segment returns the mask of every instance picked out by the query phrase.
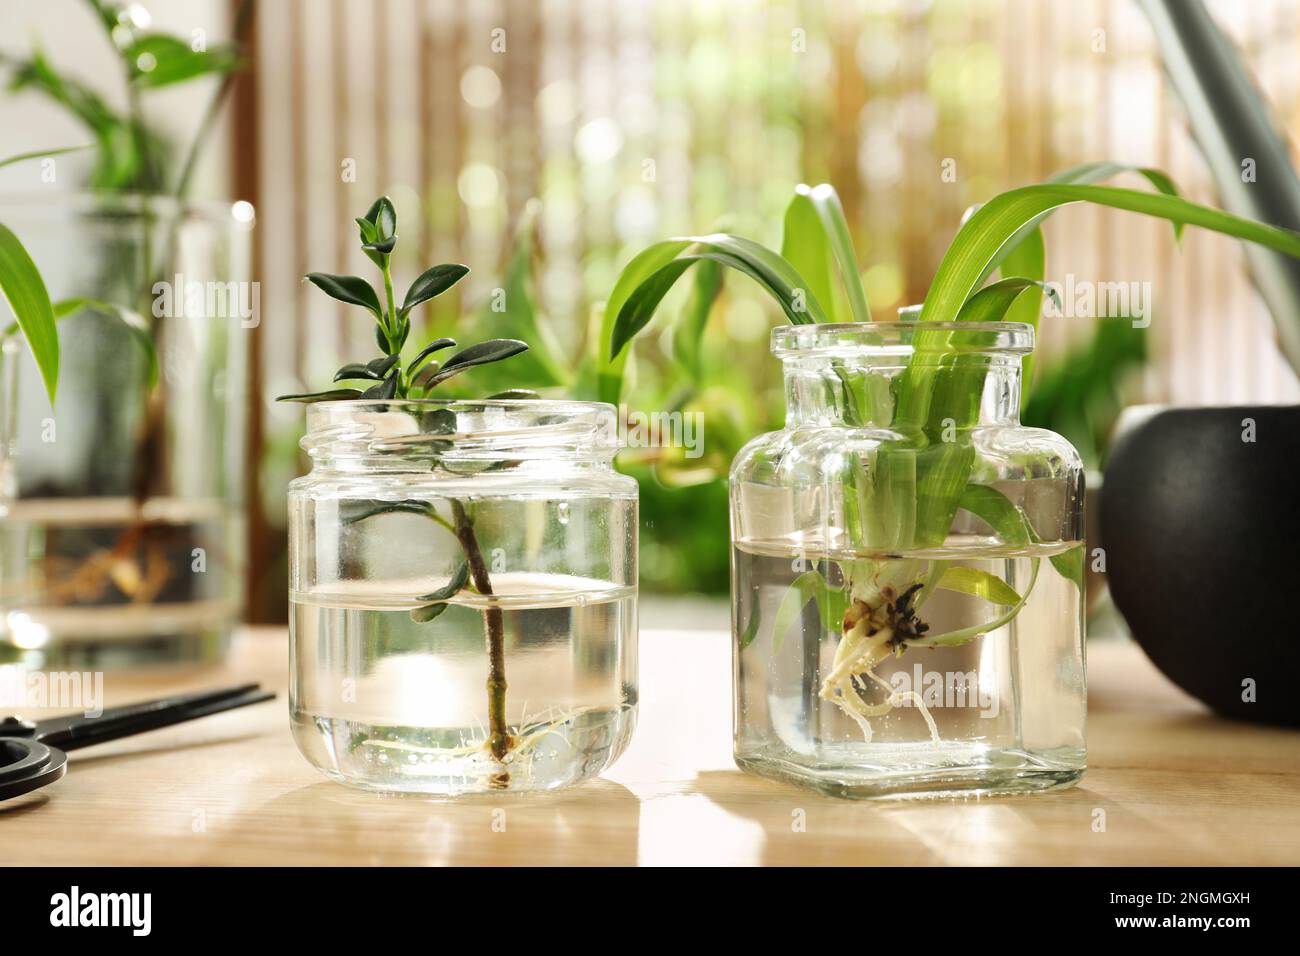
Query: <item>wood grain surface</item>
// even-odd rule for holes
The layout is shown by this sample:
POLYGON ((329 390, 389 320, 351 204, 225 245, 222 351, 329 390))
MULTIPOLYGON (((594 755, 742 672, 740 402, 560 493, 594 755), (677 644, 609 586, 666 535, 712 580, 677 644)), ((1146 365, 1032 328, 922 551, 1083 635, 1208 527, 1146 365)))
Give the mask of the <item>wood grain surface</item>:
MULTIPOLYGON (((1162 678, 1131 643, 1094 642, 1090 649, 1089 771, 1079 787, 1053 793, 981 800, 871 803, 840 801, 739 773, 730 758, 730 671, 728 635, 720 632, 648 631, 641 635, 641 714, 632 746, 603 778, 567 791, 533 796, 485 796, 451 802, 364 793, 325 780, 299 755, 290 736, 285 699, 73 753, 67 777, 43 791, 0 804, 0 862, 8 864, 466 864, 470 865, 879 864, 1300 864, 1300 732, 1235 723, 1212 716, 1162 678), (1093 826, 1104 809, 1105 831, 1093 826)), ((242 632, 227 663, 219 667, 106 675, 109 705, 181 690, 256 679, 283 692, 287 677, 286 633, 278 628, 242 632)))

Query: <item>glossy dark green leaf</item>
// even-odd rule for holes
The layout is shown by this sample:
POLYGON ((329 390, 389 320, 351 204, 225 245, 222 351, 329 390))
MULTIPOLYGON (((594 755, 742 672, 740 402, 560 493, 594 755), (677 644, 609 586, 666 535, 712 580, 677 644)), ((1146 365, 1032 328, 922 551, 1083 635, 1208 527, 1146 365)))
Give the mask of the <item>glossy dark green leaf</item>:
POLYGON ((470 271, 468 267, 460 264, 443 264, 432 267, 420 275, 409 287, 400 310, 405 313, 415 306, 439 295, 448 290, 470 271))
POLYGON ((440 338, 425 346, 411 361, 407 367, 409 372, 414 372, 422 365, 425 360, 438 351, 456 346, 456 340, 449 338, 440 338))
POLYGON ((487 400, 536 400, 542 398, 536 391, 528 389, 510 389, 487 396, 487 400))
POLYGON ((360 398, 363 394, 360 390, 352 388, 343 388, 311 393, 278 396, 277 401, 294 402, 307 404, 324 401, 349 400, 360 398))
POLYGON ((398 236, 394 235, 386 238, 363 244, 362 248, 366 250, 385 255, 390 254, 395 247, 398 236))
POLYGON ((458 420, 455 412, 447 408, 438 408, 427 412, 419 417, 419 426, 421 433, 438 435, 451 434, 457 430, 458 420))
POLYGON ((472 367, 500 361, 527 350, 527 344, 521 341, 512 339, 493 339, 470 346, 449 358, 428 381, 427 387, 433 387, 451 377, 472 367))
POLYGON ((448 584, 432 593, 421 596, 416 600, 434 602, 410 611, 410 618, 417 623, 427 623, 443 613, 448 606, 446 602, 465 587, 469 577, 469 570, 467 562, 461 561, 448 584))
POLYGON ((389 197, 383 196, 375 200, 366 214, 365 218, 375 226, 378 238, 383 239, 396 236, 396 215, 395 208, 389 197))
POLYGON ((440 602, 412 609, 409 613, 410 619, 416 623, 427 623, 432 621, 444 613, 449 606, 446 602, 440 602))
POLYGON ((366 399, 390 400, 396 396, 398 385, 398 376, 393 374, 379 383, 365 390, 360 397, 366 399))
POLYGON ((373 287, 365 280, 356 276, 309 273, 305 278, 328 295, 340 301, 366 308, 379 320, 382 316, 382 309, 377 295, 373 287))
POLYGON ((392 502, 381 502, 358 513, 344 517, 341 522, 346 525, 354 524, 364 520, 384 514, 395 513, 413 514, 425 517, 433 517, 432 507, 426 502, 415 500, 404 500, 392 502))
POLYGON ((360 379, 377 381, 383 377, 372 373, 367 364, 359 363, 349 363, 339 369, 332 378, 335 382, 360 379))
POLYGON ((334 381, 361 379, 373 381, 380 381, 390 372, 399 360, 399 355, 386 355, 372 360, 366 363, 349 363, 338 370, 334 377, 334 381))

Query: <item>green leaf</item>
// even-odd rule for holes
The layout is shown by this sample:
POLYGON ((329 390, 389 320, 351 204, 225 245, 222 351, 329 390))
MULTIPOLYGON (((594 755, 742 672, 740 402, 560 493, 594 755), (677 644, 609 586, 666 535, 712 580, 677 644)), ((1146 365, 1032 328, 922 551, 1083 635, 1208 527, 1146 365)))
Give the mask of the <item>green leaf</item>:
POLYGON ((370 235, 362 228, 363 251, 368 258, 381 269, 385 268, 397 240, 395 207, 386 195, 376 199, 364 217, 373 227, 370 235))
POLYGON ((1063 552, 1052 555, 1049 559, 1054 568, 1063 578, 1074 583, 1082 595, 1084 588, 1084 568, 1085 548, 1081 545, 1069 549, 1063 552))
POLYGON ((435 266, 425 271, 412 283, 407 292, 400 311, 404 314, 408 312, 415 306, 439 295, 452 287, 470 271, 468 267, 460 264, 444 264, 435 266))
POLYGON ((429 623, 444 613, 450 605, 445 602, 441 602, 412 609, 409 613, 410 619, 416 623, 429 623))
POLYGON ((964 644, 978 637, 1004 626, 1019 614, 1036 584, 1040 563, 1039 559, 1032 559, 1030 563, 1030 579, 1022 597, 1005 612, 992 620, 947 632, 929 635, 907 642, 912 646, 954 646, 964 644))
POLYGON ((194 51, 190 44, 176 37, 160 34, 151 34, 140 37, 123 51, 123 56, 128 60, 132 82, 142 87, 159 88, 210 74, 227 72, 239 67, 239 59, 234 50, 223 46, 204 51, 194 51))
POLYGON ((1034 538, 1032 528, 1022 510, 997 489, 987 485, 971 483, 966 485, 959 498, 958 507, 971 513, 985 521, 1005 544, 1014 548, 1025 548, 1034 538))
POLYGON ((1039 280, 1020 276, 1013 276, 988 285, 981 289, 964 304, 957 316, 957 321, 982 322, 1000 322, 1005 320, 1008 311, 1025 291, 1040 289, 1045 291, 1056 305, 1060 307, 1059 295, 1054 288, 1039 280))
POLYGON ((378 237, 377 229, 369 220, 362 217, 357 217, 354 221, 357 223, 361 240, 363 244, 367 244, 374 243, 378 237))
POLYGON ((468 562, 461 561, 448 584, 432 593, 417 598, 416 600, 434 602, 410 611, 410 618, 417 623, 427 623, 443 613, 448 605, 447 601, 465 587, 469 576, 468 562))
POLYGON ((761 619, 761 607, 759 597, 759 591, 756 587, 751 595, 747 624, 745 628, 738 636, 738 649, 743 650, 751 644, 758 635, 761 619))
POLYGON ((53 310, 46 287, 32 259, 12 231, 0 223, 0 292, 8 303, 35 359, 52 406, 57 392, 59 364, 59 343, 53 310))
POLYGON ((433 387, 451 377, 472 367, 503 360, 526 350, 528 346, 522 341, 510 339, 493 339, 468 347, 449 358, 429 379, 425 387, 433 387))
POLYGON ((540 394, 534 390, 526 389, 510 389, 487 396, 487 400, 536 400, 541 398, 540 394))
MULTIPOLYGON (((1004 255, 999 267, 1002 277, 1018 277, 1041 282, 1045 275, 1046 254, 1041 229, 1036 227, 1029 231, 1029 235, 1004 255)), ((1032 293, 1018 296, 1006 311, 1005 321, 1028 323, 1037 332, 1042 312, 1041 305, 1041 293, 1032 293)), ((1022 358, 1022 393, 1027 393, 1033 386, 1034 356, 1032 352, 1022 358)))
POLYGON ((691 242, 680 240, 671 240, 652 244, 634 257, 622 271, 604 306, 599 341, 598 395, 601 401, 618 403, 621 393, 622 381, 628 355, 625 350, 611 356, 609 348, 616 321, 626 301, 639 286, 675 258, 691 242))
POLYGON ((817 209, 809 195, 811 191, 807 186, 799 185, 785 212, 782 236, 781 255, 807 280, 810 290, 827 311, 828 319, 833 322, 841 322, 847 318, 841 308, 841 297, 836 297, 836 263, 829 236, 817 209))
POLYGON ((368 309, 378 320, 382 320, 382 308, 374 288, 365 280, 357 276, 335 275, 320 273, 309 273, 305 278, 331 297, 349 304, 357 305, 368 309))
POLYGON ((937 587, 967 594, 998 604, 1007 606, 1019 604, 1022 597, 1002 579, 986 571, 968 567, 954 566, 946 568, 938 582, 937 587))
POLYGON ((350 363, 345 365, 338 370, 333 378, 335 382, 347 380, 360 380, 381 381, 399 360, 397 355, 389 355, 371 361, 367 363, 350 363))
POLYGON ((380 239, 385 239, 396 236, 396 215, 395 208, 390 198, 386 196, 376 199, 366 214, 365 218, 376 227, 376 236, 380 239))
MULTIPOLYGON (((543 313, 538 306, 533 289, 534 232, 541 205, 537 200, 528 200, 515 228, 512 250, 506 266, 499 297, 495 294, 484 301, 477 314, 478 328, 491 337, 520 339, 529 343, 530 350, 510 367, 511 381, 530 386, 570 386, 573 378, 572 362, 561 357, 564 353, 543 313)), ((493 382, 496 387, 506 384, 493 382)))
POLYGON ((779 653, 787 634, 809 602, 817 600, 822 626, 827 631, 838 630, 850 600, 843 590, 831 588, 824 576, 816 570, 810 570, 801 574, 791 583, 778 607, 773 626, 773 655, 779 653))
POLYGON ((0 160, 0 168, 20 162, 38 158, 50 157, 68 153, 83 151, 94 148, 94 144, 85 144, 78 146, 46 149, 27 152, 8 157, 0 160))
POLYGON ((310 393, 278 396, 276 401, 294 402, 306 404, 324 401, 351 400, 360 398, 363 394, 360 390, 353 388, 343 388, 310 393))
POLYGON ((1087 202, 1166 219, 1175 224, 1191 224, 1259 244, 1295 257, 1300 257, 1300 234, 1242 218, 1174 196, 1108 186, 1048 183, 1018 188, 998 195, 977 210, 958 233, 941 262, 923 306, 921 320, 952 319, 979 286, 1004 245, 1027 224, 1064 205, 1087 202))
POLYGON ((396 397, 399 382, 397 374, 392 374, 386 379, 362 392, 360 398, 366 400, 388 400, 396 397))
MULTIPOLYGON (((1032 525, 1022 510, 998 490, 990 486, 971 483, 967 485, 959 499, 959 507, 983 519, 1006 544, 1020 549, 1040 540, 1032 525)), ((1084 547, 1078 546, 1051 556, 1049 560, 1061 576, 1075 583, 1082 593, 1084 585, 1084 547)))
POLYGON ((704 261, 699 264, 694 273, 691 296, 673 331, 673 356, 699 386, 702 382, 702 343, 705 326, 723 284, 723 266, 714 261, 704 261))
MULTIPOLYGON (((843 287, 847 295, 853 322, 871 322, 871 314, 859 272, 854 246, 841 203, 835 189, 827 183, 811 188, 801 183, 796 189, 796 200, 804 196, 817 218, 833 252, 843 287)), ((833 300, 833 296, 820 299, 829 306, 833 300)))
POLYGON ((462 561, 458 566, 447 584, 431 593, 416 599, 422 601, 445 601, 453 596, 466 586, 469 576, 468 562, 462 561))
POLYGON ((341 519, 344 525, 356 524, 364 520, 384 514, 395 513, 403 513, 414 514, 424 517, 435 517, 433 510, 426 502, 411 499, 392 502, 382 502, 357 514, 348 516, 341 519))
POLYGON ((703 261, 714 261, 747 274, 765 288, 777 301, 793 325, 827 321, 827 315, 805 279, 778 254, 756 242, 742 237, 719 233, 707 236, 679 238, 653 244, 632 260, 620 276, 606 305, 600 341, 606 344, 599 376, 600 400, 618 402, 626 358, 624 352, 629 342, 650 320, 665 295, 690 265, 703 261))
POLYGON ((439 338, 429 344, 417 354, 407 366, 408 373, 414 373, 425 360, 438 351, 455 346, 457 344, 455 340, 450 338, 439 338))

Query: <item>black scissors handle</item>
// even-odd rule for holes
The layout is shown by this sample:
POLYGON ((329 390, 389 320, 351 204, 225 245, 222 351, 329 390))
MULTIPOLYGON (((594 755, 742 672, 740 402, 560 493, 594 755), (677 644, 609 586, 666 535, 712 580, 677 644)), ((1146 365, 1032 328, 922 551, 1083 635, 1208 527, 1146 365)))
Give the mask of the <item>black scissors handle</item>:
POLYGON ((68 758, 64 752, 33 740, 22 738, 0 738, 0 801, 27 793, 56 781, 65 775, 68 758))
POLYGON ((99 716, 72 715, 52 718, 28 725, 31 737, 47 746, 69 751, 184 722, 205 716, 273 699, 274 692, 261 690, 258 684, 245 684, 218 690, 168 697, 104 710, 99 716))

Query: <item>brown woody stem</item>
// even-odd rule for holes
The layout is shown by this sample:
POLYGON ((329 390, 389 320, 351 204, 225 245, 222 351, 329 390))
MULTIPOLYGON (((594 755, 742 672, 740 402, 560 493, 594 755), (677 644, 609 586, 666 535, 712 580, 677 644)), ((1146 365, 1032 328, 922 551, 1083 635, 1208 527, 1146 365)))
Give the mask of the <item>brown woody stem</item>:
MULTIPOLYGON (((503 761, 514 741, 508 730, 505 711, 507 684, 505 672, 503 612, 499 606, 491 605, 484 611, 489 671, 486 685, 488 691, 489 749, 497 761, 503 761)), ((473 584, 481 595, 490 596, 494 593, 483 556, 471 521, 463 505, 453 498, 450 503, 454 519, 455 532, 465 553, 473 584)), ((509 771, 504 771, 492 780, 495 786, 503 787, 509 784, 509 771)))

